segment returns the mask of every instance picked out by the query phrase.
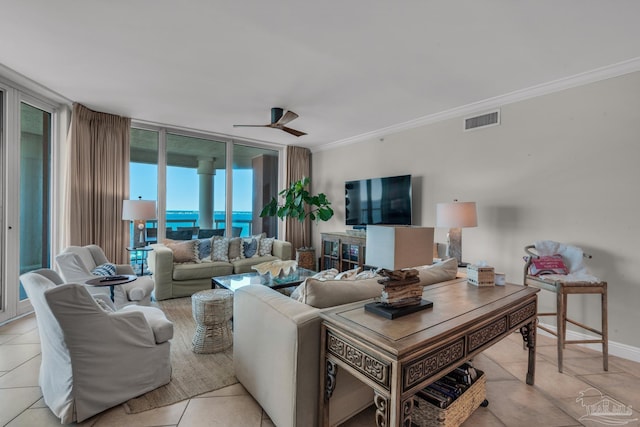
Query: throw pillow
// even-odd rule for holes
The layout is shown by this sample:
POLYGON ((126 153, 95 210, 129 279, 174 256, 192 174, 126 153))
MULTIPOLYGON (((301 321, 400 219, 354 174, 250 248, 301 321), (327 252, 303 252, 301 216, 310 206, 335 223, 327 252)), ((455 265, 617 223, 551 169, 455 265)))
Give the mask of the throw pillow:
POLYGON ((355 276, 355 280, 359 280, 372 278, 381 277, 376 271, 375 269, 369 269, 371 270, 366 270, 359 273, 355 276))
POLYGON ((241 259, 242 255, 241 254, 242 242, 242 238, 236 237, 238 238, 232 238, 229 240, 228 251, 228 258, 230 262, 232 262, 241 259))
POLYGON ((258 235, 254 235, 249 237, 242 238, 241 253, 241 258, 249 258, 258 257, 259 255, 260 240, 263 238, 262 234, 258 235))
MULTIPOLYGON (((337 274, 339 273, 337 269, 333 268, 321 271, 310 277, 320 280, 330 280, 334 279, 337 274)), ((290 297, 301 302, 302 300, 300 296, 305 284, 304 280, 291 294, 290 297)))
POLYGON ((564 275, 568 274, 569 270, 563 261, 563 257, 559 254, 554 254, 556 255, 546 256, 534 257, 529 268, 529 274, 535 276, 550 274, 555 274, 564 275))
POLYGON ((335 280, 355 280, 359 270, 360 270, 360 266, 350 270, 347 270, 338 274, 335 276, 335 280))
POLYGON ((247 239, 243 239, 242 244, 242 257, 247 258, 258 257, 259 255, 258 248, 259 250, 259 239, 249 238, 247 239))
POLYGON ((381 296, 383 286, 377 282, 377 278, 362 280, 329 280, 323 281, 311 278, 308 278, 302 285, 297 300, 308 305, 318 308, 326 308, 381 296))
POLYGON ((176 263, 200 262, 198 255, 198 240, 187 240, 185 241, 181 241, 169 242, 165 245, 172 250, 173 254, 173 262, 176 263))
POLYGON ((212 261, 218 261, 229 262, 229 239, 221 237, 217 238, 214 238, 213 241, 211 257, 212 261))
POLYGON ((211 258, 212 244, 212 239, 208 238, 204 238, 206 239, 198 239, 198 256, 201 261, 204 260, 210 260, 211 258))
POLYGON ((91 272, 93 275, 102 276, 110 276, 115 275, 116 271, 116 267, 115 264, 109 263, 105 263, 94 268, 91 272))
POLYGON ((273 245, 275 239, 274 237, 270 238, 264 238, 260 239, 259 256, 268 256, 272 255, 273 245))
POLYGON ((418 272, 420 280, 420 284, 424 286, 455 279, 457 275, 458 265, 456 258, 451 258, 431 265, 415 267, 418 272))

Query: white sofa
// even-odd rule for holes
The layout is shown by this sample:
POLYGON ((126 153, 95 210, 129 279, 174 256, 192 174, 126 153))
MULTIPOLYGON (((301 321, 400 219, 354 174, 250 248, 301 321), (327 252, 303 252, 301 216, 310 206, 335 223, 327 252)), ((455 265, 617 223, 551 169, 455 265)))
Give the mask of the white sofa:
MULTIPOLYGON (((326 280, 307 279, 294 294, 298 299, 291 298, 264 286, 254 285, 243 287, 236 291, 234 297, 234 366, 236 377, 267 413, 277 427, 318 426, 320 343, 320 313, 330 307, 380 296, 382 287, 375 278, 362 280, 326 280)), ((339 370, 334 393, 331 400, 330 425, 334 426, 343 422, 373 403, 373 390, 343 370, 339 370)), ((457 273, 457 261, 452 259, 433 266, 418 267, 422 284, 427 285, 454 279, 457 273)))

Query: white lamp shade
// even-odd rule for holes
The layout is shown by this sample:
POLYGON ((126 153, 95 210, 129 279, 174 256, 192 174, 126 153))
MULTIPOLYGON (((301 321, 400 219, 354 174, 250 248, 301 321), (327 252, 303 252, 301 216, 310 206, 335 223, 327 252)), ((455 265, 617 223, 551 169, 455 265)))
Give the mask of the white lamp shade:
POLYGON ((124 200, 123 205, 122 220, 141 220, 156 219, 156 202, 147 200, 124 200))
POLYGON ((444 228, 452 228, 477 227, 477 219, 476 202, 454 202, 452 203, 438 203, 436 213, 436 226, 444 228))
POLYGON ((432 264, 433 258, 434 227, 393 226, 380 226, 368 225, 366 235, 366 265, 393 270, 432 264))

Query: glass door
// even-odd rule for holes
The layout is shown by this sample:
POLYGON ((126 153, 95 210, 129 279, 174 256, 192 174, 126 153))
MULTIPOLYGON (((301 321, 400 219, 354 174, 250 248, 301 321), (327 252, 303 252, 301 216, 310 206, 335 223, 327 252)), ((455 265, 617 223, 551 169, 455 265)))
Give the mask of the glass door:
MULTIPOLYGON (((50 184, 51 125, 52 113, 33 106, 21 101, 20 110, 20 184, 19 188, 20 210, 19 217, 20 227, 19 274, 42 268, 50 267, 50 184)), ((28 298, 21 284, 18 297, 20 302, 28 298)))

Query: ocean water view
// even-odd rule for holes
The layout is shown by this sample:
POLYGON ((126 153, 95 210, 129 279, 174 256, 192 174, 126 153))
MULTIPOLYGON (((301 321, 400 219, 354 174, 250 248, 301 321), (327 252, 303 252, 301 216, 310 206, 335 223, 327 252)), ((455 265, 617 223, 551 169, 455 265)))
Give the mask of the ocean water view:
MULTIPOLYGON (((166 214, 166 218, 167 222, 166 226, 175 229, 179 227, 200 226, 199 219, 199 211, 173 211, 169 210, 166 214)), ((241 236, 251 236, 252 220, 253 213, 250 211, 234 211, 232 214, 232 226, 237 227, 242 227, 241 236)), ((224 228, 226 217, 224 211, 214 211, 214 223, 213 228, 224 228)))

